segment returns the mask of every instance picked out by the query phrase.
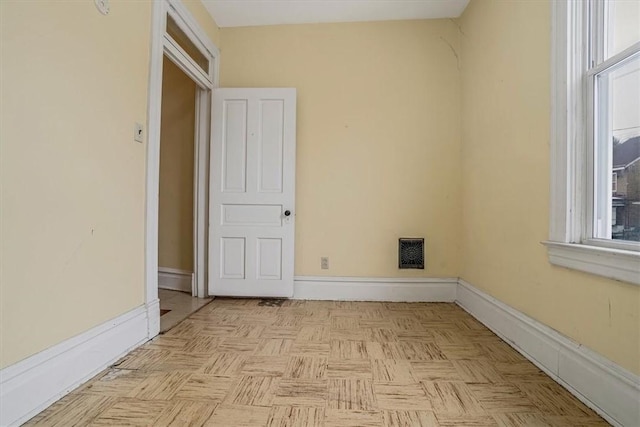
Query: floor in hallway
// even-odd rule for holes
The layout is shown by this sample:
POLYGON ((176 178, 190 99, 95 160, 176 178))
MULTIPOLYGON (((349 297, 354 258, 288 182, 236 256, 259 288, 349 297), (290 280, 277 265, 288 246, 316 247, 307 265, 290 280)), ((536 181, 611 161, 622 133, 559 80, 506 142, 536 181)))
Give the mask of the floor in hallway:
POLYGON ((199 298, 193 297, 189 294, 184 292, 161 289, 159 289, 159 294, 161 314, 160 321, 160 331, 162 333, 167 331, 210 302, 212 298, 199 298))
POLYGON ((356 426, 586 426, 608 424, 455 304, 284 301, 283 305, 260 305, 260 299, 216 299, 176 327, 129 354, 119 362, 30 421, 28 425, 65 426, 83 425, 198 426, 267 426, 271 427, 356 426))

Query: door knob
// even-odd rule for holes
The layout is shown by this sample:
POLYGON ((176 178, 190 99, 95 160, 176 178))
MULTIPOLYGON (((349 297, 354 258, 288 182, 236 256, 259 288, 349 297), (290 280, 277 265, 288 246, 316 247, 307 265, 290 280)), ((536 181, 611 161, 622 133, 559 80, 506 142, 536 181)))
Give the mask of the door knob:
POLYGON ((285 210, 284 215, 286 217, 290 216, 291 214, 292 213, 288 210, 285 210))

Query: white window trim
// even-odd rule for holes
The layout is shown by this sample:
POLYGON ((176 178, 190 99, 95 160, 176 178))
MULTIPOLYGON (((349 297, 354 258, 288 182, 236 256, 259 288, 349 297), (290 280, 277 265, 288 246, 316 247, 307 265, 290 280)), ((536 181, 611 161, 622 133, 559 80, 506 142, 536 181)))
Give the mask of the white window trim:
POLYGON ((612 191, 613 193, 617 193, 617 172, 613 172, 612 175, 612 191))
POLYGON ((586 231, 588 194, 587 169, 588 144, 583 143, 588 138, 587 123, 586 81, 583 77, 588 59, 584 47, 588 41, 588 12, 583 1, 552 1, 551 93, 551 146, 550 223, 549 240, 542 243, 547 246, 549 259, 552 264, 635 284, 640 286, 640 252, 624 249, 624 243, 616 248, 594 245, 592 240, 583 240, 586 231))

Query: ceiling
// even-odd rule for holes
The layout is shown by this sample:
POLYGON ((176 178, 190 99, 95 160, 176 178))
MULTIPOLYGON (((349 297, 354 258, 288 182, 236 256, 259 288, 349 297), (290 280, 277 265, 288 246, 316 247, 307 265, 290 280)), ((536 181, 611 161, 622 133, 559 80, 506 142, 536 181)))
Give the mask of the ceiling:
POLYGON ((460 16, 470 0, 202 0, 206 7, 220 28, 229 27, 311 23, 346 22, 443 18, 452 18, 460 16))

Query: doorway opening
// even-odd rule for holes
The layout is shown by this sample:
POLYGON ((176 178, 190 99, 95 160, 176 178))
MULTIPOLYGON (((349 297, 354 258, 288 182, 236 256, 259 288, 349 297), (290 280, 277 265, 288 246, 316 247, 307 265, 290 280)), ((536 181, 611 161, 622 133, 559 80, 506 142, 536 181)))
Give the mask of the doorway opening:
MULTIPOLYGON (((178 322, 207 302, 206 272, 207 248, 206 221, 208 213, 208 176, 212 91, 217 85, 219 51, 200 27, 180 0, 162 0, 154 2, 149 101, 149 111, 147 159, 145 297, 148 316, 148 338, 152 338, 160 332, 161 322, 169 324, 178 322), (162 316, 159 296, 163 298, 162 316)), ((169 327, 163 324, 163 331, 169 327)))
POLYGON ((159 195, 158 241, 158 281, 160 305, 160 333, 168 330, 211 300, 204 295, 199 294, 195 279, 198 266, 195 262, 197 232, 194 212, 197 211, 195 190, 198 178, 195 167, 196 127, 197 129, 196 104, 198 88, 195 82, 165 55, 163 61, 160 149, 159 195))

